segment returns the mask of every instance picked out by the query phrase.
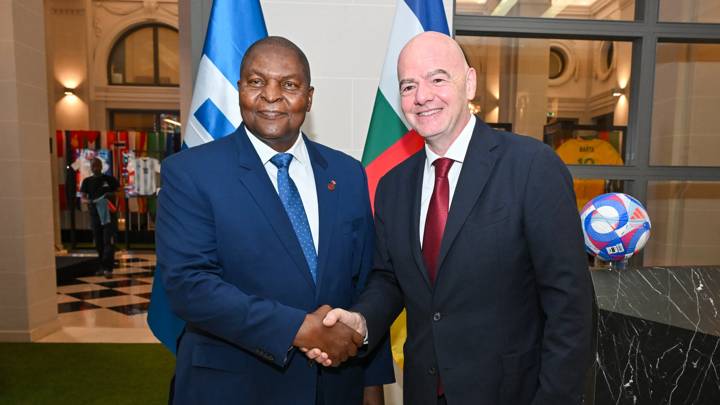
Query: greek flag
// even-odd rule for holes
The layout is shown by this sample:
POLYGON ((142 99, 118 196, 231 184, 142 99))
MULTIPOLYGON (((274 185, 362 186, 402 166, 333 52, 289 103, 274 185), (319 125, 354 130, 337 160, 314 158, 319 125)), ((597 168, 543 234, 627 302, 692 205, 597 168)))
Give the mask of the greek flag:
POLYGON ((265 25, 261 7, 258 0, 214 0, 212 7, 202 55, 199 65, 191 103, 190 114, 184 128, 184 142, 187 147, 193 147, 233 133, 241 122, 237 84, 240 77, 239 71, 242 58, 248 47, 258 40, 267 36, 267 30, 265 25))
MULTIPOLYGON (((259 0, 214 0, 212 6, 202 55, 197 74, 191 105, 190 114, 184 126, 183 147, 193 147, 233 133, 241 122, 237 85, 240 75, 240 65, 244 54, 248 47, 258 40, 268 35, 259 0)), ((184 327, 184 322, 172 313, 158 272, 155 272, 148 317, 148 324, 153 333, 171 352, 176 353, 176 341, 184 327)))

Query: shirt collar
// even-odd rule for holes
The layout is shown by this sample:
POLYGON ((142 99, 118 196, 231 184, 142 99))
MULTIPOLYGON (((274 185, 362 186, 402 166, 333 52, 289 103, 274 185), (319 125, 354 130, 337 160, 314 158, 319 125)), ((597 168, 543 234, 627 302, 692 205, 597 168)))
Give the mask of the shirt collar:
POLYGON ((459 135, 451 145, 444 156, 441 156, 432 151, 427 144, 425 144, 426 160, 426 167, 429 168, 434 162, 436 160, 442 157, 449 158, 456 162, 463 163, 472 135, 476 121, 475 115, 471 115, 470 119, 459 135))
MULTIPOLYGON (((272 157, 279 153, 263 142, 250 131, 249 129, 245 128, 249 139, 259 157, 263 165, 266 165, 272 157)), ((292 147, 285 152, 290 153, 297 162, 303 165, 306 165, 306 157, 308 154, 302 133, 300 133, 292 147)))

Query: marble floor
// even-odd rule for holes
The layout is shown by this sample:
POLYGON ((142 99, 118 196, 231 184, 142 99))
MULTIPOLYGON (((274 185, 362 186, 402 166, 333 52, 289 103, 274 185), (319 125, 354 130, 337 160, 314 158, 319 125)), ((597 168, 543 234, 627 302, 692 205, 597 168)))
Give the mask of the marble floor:
POLYGON ((57 288, 58 316, 62 329, 39 340, 39 342, 116 343, 154 343, 158 342, 149 329, 146 322, 156 261, 155 255, 151 253, 118 253, 116 257, 117 266, 111 277, 97 276, 81 277, 63 282, 57 288))

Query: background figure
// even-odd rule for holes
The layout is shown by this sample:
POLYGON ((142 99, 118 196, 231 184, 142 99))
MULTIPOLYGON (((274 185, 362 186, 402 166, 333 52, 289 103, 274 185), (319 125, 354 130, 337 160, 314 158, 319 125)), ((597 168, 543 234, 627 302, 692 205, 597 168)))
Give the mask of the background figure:
POLYGON ((238 86, 243 124, 233 134, 169 157, 164 161, 157 227, 158 269, 172 310, 187 323, 178 343, 173 403, 178 404, 242 404, 353 405, 382 403, 382 384, 394 381, 388 339, 365 359, 353 359, 337 368, 323 369, 297 349, 321 346, 338 364, 356 353, 364 338, 346 325, 326 327, 321 323, 330 306, 349 308, 363 289, 371 264, 374 232, 365 174, 358 160, 313 142, 299 132, 312 103, 314 90, 310 83, 310 68, 304 53, 293 43, 281 37, 268 37, 253 44, 244 54, 238 86))
MULTIPOLYGON (((400 164, 380 180, 375 201, 376 248, 373 269, 367 287, 351 313, 337 308, 324 319, 327 326, 339 320, 368 335, 371 350, 377 337, 382 336, 405 305, 407 312, 407 340, 404 347, 404 402, 409 405, 462 404, 485 405, 581 405, 584 378, 591 361, 591 313, 593 292, 583 246, 583 239, 569 172, 552 150, 534 139, 492 129, 469 112, 468 101, 474 99, 477 73, 468 66, 458 43, 444 34, 429 32, 414 37, 402 50, 397 65, 402 110, 408 122, 425 140, 425 148, 400 164)), ((326 364, 333 363, 322 354, 317 359, 326 364)), ((319 352, 313 349, 308 356, 315 357, 319 352)))
POLYGON ((102 160, 96 157, 91 162, 92 175, 83 180, 80 190, 83 195, 83 199, 89 203, 89 213, 95 245, 100 263, 100 268, 96 274, 108 277, 112 274, 114 267, 114 259, 117 230, 117 217, 114 206, 115 200, 115 192, 119 186, 119 182, 113 176, 102 173, 102 160))

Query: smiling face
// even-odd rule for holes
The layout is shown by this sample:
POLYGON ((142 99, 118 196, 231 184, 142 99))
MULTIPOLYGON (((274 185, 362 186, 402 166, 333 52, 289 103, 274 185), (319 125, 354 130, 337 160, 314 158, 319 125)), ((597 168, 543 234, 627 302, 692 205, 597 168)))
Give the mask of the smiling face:
POLYGON ((437 143, 443 151, 455 140, 470 119, 468 100, 474 99, 476 82, 475 71, 467 65, 461 50, 455 41, 445 35, 433 32, 426 32, 415 37, 403 48, 398 61, 398 75, 402 110, 408 122, 432 146, 437 143))
POLYGON ((245 126, 256 136, 275 150, 281 152, 287 151, 294 143, 298 136, 306 114, 311 108, 314 89, 310 85, 308 77, 298 54, 291 49, 274 44, 262 44, 254 48, 244 64, 238 84, 241 115, 245 126))

